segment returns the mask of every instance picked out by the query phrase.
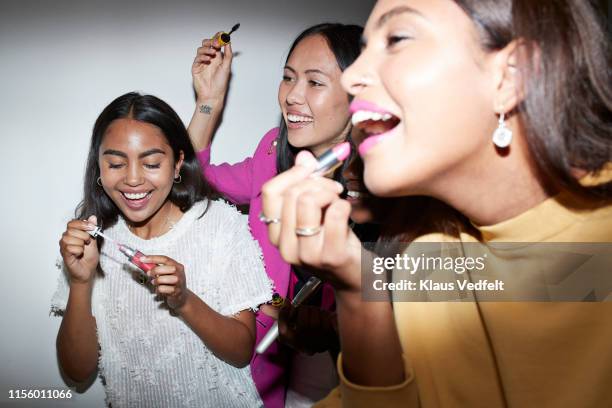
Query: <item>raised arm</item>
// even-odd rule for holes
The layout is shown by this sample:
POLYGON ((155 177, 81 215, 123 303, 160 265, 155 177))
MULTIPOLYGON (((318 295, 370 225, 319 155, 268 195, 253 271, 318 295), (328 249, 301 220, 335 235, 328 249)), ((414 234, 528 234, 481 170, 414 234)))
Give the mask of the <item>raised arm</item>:
POLYGON ((209 39, 205 39, 197 50, 191 69, 194 89, 196 94, 196 107, 188 128, 189 135, 196 151, 202 150, 210 146, 211 141, 222 115, 231 71, 232 53, 231 44, 227 44, 223 47, 223 51, 209 39))
POLYGON ((252 194, 252 164, 250 158, 235 164, 211 165, 210 160, 210 147, 212 139, 220 122, 224 107, 231 71, 232 53, 231 44, 227 44, 223 47, 223 51, 209 39, 205 39, 197 50, 192 67, 193 86, 196 93, 196 107, 188 128, 190 139, 198 155, 199 162, 208 181, 229 200, 236 204, 248 204, 252 194))

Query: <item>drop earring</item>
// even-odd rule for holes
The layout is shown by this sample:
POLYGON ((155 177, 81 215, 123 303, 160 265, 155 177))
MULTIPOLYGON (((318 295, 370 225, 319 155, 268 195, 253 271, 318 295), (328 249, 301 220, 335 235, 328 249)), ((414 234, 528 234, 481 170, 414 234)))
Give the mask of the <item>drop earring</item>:
POLYGON ((509 146, 512 140, 513 135, 511 130, 506 127, 505 120, 505 113, 501 112, 499 117, 498 126, 494 132, 492 136, 493 143, 500 148, 505 148, 509 146))

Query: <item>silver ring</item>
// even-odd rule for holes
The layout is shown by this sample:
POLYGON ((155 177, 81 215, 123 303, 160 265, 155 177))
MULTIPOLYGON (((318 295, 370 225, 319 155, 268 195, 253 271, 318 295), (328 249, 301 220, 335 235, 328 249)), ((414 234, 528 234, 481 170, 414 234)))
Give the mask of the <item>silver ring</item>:
POLYGON ((264 215, 262 211, 259 215, 259 220, 266 225, 275 224, 280 223, 281 220, 278 218, 269 218, 264 215))
POLYGON ((320 233, 321 231, 321 226, 316 226, 318 227, 300 228, 296 228, 294 233, 298 236, 303 237, 307 237, 316 235, 320 233))

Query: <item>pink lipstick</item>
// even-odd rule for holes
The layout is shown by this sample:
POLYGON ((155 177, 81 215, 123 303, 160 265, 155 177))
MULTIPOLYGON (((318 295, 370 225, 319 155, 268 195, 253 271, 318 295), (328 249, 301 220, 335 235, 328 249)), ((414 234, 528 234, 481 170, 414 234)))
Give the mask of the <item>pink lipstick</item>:
POLYGON ((331 148, 322 154, 317 160, 317 166, 313 173, 315 175, 321 176, 329 173, 336 169, 349 155, 351 150, 350 142, 344 142, 331 148))

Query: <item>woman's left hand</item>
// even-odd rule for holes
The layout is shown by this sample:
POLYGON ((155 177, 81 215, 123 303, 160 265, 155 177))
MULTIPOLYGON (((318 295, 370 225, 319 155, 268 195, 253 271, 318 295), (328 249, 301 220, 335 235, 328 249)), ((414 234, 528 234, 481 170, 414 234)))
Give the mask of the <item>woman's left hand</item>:
POLYGON ((152 279, 151 283, 154 285, 158 294, 165 296, 166 302, 171 309, 177 309, 185 304, 189 292, 186 286, 186 279, 183 265, 168 257, 157 255, 148 255, 140 260, 146 263, 153 263, 158 265, 148 273, 152 279))

